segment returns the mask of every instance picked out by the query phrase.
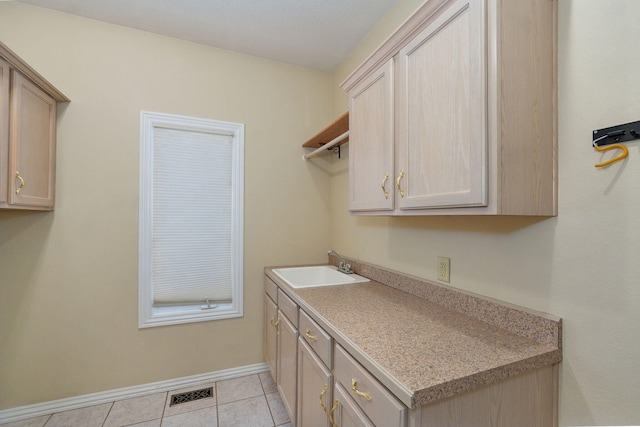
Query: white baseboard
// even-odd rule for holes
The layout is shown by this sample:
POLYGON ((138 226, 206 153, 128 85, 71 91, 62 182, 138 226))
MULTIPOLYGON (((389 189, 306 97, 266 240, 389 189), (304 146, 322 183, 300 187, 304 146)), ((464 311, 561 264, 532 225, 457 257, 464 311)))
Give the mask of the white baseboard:
POLYGON ((203 383, 225 380, 268 371, 268 365, 264 363, 256 364, 186 377, 123 388, 62 399, 8 409, 0 411, 0 423, 6 423, 44 415, 66 411, 125 399, 158 392, 166 392, 177 389, 190 387, 203 383))

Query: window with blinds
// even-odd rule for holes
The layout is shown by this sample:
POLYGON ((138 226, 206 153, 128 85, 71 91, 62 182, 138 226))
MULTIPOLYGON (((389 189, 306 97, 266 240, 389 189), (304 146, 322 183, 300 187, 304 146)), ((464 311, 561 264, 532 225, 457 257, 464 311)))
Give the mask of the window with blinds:
POLYGON ((146 327, 242 316, 243 144, 243 125, 232 123, 147 112, 141 112, 139 297, 140 305, 139 327, 146 327))

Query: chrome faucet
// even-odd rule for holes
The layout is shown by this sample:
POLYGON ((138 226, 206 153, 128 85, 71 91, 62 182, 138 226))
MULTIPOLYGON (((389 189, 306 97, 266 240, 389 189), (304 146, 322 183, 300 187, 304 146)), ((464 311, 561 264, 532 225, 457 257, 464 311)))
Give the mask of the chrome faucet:
POLYGON ((354 272, 351 265, 346 262, 338 253, 333 250, 329 250, 326 255, 330 255, 332 254, 336 256, 339 260, 339 262, 338 271, 339 271, 346 274, 353 274, 354 272))

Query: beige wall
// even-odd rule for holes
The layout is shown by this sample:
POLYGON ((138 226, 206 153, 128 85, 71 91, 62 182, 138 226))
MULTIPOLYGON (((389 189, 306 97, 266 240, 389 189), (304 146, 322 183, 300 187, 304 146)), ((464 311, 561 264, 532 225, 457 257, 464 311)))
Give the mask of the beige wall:
MULTIPOLYGON (((593 166, 602 159, 590 146, 591 130, 640 120, 640 57, 637 53, 640 39, 640 1, 559 0, 559 217, 539 221, 523 218, 374 218, 352 217, 347 214, 347 155, 332 164, 332 242, 335 249, 350 256, 430 279, 436 279, 436 260, 438 255, 451 257, 451 284, 457 287, 561 316, 564 327, 564 360, 561 366, 560 399, 560 425, 639 425, 638 387, 640 375, 640 142, 628 143, 630 154, 626 162, 599 171, 593 166)), ((422 2, 403 0, 334 74, 334 115, 348 109, 346 98, 336 86, 422 2)))
POLYGON ((12 2, 0 2, 0 39, 73 100, 59 112, 57 204, 54 213, 24 213, 0 212, 0 410, 12 407, 263 362, 262 343, 263 267, 267 265, 325 261, 329 240, 329 182, 326 161, 303 162, 301 143, 331 121, 331 75, 289 66, 12 2), (238 319, 138 330, 137 324, 138 177, 140 110, 169 113, 245 123, 245 317, 238 319))
POLYGON ((262 316, 261 267, 269 264, 321 262, 329 245, 343 254, 427 278, 435 279, 437 255, 451 257, 453 286, 558 315, 564 319, 565 359, 561 366, 560 426, 640 424, 637 394, 640 375, 640 143, 631 143, 629 160, 600 171, 592 166, 602 158, 590 148, 591 130, 640 119, 640 56, 635 54, 640 36, 640 3, 634 0, 559 0, 559 217, 542 220, 522 218, 355 218, 347 215, 347 153, 332 165, 330 180, 323 159, 302 163, 300 142, 347 109, 346 98, 337 85, 419 5, 419 0, 401 0, 346 62, 331 76, 13 3, 0 2, 0 39, 22 56, 73 100, 60 114, 58 187, 58 203, 56 213, 19 214, 0 212, 0 409, 260 362, 262 316), (246 178, 245 319, 141 330, 137 330, 137 198, 138 116, 141 109, 242 122, 247 125, 246 178), (227 338, 229 345, 219 349, 218 339, 227 338))

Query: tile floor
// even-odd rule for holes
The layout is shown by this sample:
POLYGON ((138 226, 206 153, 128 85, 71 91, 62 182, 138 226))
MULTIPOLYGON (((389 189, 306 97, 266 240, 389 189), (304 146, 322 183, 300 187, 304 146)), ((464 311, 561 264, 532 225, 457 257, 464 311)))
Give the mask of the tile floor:
POLYGON ((200 385, 186 389, 175 390, 63 412, 38 417, 0 425, 6 427, 121 427, 125 426, 150 427, 269 427, 277 426, 291 427, 290 421, 269 372, 200 385), (174 394, 213 386, 214 396, 170 406, 170 396, 174 394))

